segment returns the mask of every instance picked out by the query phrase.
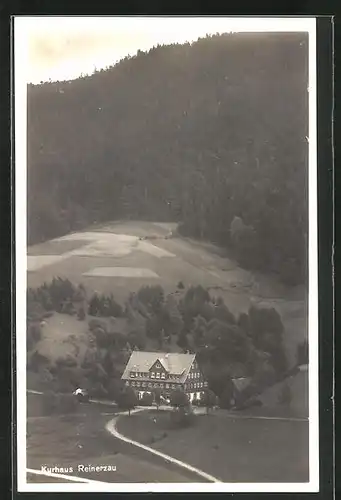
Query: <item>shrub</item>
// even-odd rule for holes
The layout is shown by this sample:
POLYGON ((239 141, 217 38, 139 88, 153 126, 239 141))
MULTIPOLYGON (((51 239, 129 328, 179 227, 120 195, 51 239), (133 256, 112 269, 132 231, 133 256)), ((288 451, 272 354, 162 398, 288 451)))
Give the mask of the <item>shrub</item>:
POLYGON ((183 282, 181 281, 179 281, 177 287, 179 289, 184 289, 185 287, 183 282))
POLYGON ((139 403, 143 406, 151 406, 153 403, 153 395, 150 393, 145 392, 142 397, 139 403))
POLYGON ((171 392, 170 397, 170 403, 173 407, 178 408, 183 408, 188 407, 189 403, 189 400, 187 395, 184 391, 180 390, 175 390, 171 392))
MULTIPOLYGON (((208 414, 209 412, 209 411, 217 402, 217 398, 213 391, 209 389, 208 389, 204 392, 202 400, 202 404, 206 406, 206 410, 208 414)), ((200 400, 199 403, 200 405, 200 400)))
POLYGON ((171 421, 171 426, 174 428, 181 428, 190 426, 194 424, 195 420, 195 416, 193 412, 186 411, 184 407, 178 407, 180 408, 176 408, 170 413, 171 421))
POLYGON ((133 408, 138 404, 138 400, 135 392, 132 388, 128 387, 121 392, 118 402, 118 405, 124 409, 128 410, 130 417, 130 413, 133 408))

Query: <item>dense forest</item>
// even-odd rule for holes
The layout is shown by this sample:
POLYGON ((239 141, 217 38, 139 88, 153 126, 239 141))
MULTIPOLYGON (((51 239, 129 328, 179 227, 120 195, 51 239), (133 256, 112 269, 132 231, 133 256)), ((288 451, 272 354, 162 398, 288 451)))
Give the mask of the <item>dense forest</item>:
POLYGON ((308 35, 302 33, 232 34, 206 36, 191 44, 160 46, 124 59, 114 66, 73 81, 44 83, 28 86, 28 242, 32 244, 82 228, 91 223, 123 218, 178 221, 181 234, 212 241, 233 251, 243 266, 278 273, 283 280, 293 284, 306 281, 307 215, 308 109, 308 35))

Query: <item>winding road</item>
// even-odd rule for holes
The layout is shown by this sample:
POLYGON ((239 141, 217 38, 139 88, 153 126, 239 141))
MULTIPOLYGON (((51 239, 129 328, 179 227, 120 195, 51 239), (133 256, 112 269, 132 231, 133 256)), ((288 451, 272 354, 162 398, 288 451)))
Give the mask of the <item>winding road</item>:
MULTIPOLYGON (((198 476, 198 482, 220 482, 222 481, 209 474, 201 470, 196 468, 191 465, 131 439, 121 433, 117 429, 117 424, 120 417, 128 415, 128 411, 118 411, 114 413, 104 413, 99 410, 99 414, 113 417, 105 424, 105 428, 110 435, 119 440, 160 458, 163 467, 166 464, 172 464, 184 470, 184 472, 190 473, 190 477, 193 477, 192 482, 196 476, 198 476)), ((105 481, 96 481, 83 477, 56 473, 48 470, 40 470, 32 468, 27 468, 27 474, 32 476, 36 475, 41 477, 43 476, 66 481, 92 484, 95 483, 105 483, 105 481)), ((138 407, 130 412, 135 413, 155 409, 155 407, 138 407)), ((103 405, 107 407, 110 403, 106 401, 90 400, 91 405, 103 405)), ((35 416, 33 417, 28 417, 28 420, 44 419, 50 417, 35 416)), ((27 393, 37 395, 43 395, 43 393, 38 391, 28 390, 27 393)), ((169 410, 169 407, 164 407, 160 406, 159 410, 169 410)), ((112 402, 110 406, 116 406, 112 402)))

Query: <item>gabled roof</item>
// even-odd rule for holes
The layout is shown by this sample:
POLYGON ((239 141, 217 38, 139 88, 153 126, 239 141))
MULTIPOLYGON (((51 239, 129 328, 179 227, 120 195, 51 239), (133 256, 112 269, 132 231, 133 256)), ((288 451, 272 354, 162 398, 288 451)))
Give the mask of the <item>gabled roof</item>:
POLYGON ((169 374, 181 376, 181 381, 184 381, 187 377, 189 371, 195 358, 195 354, 171 353, 159 352, 155 352, 133 351, 127 364, 121 379, 130 378, 130 372, 147 373, 157 360, 162 364, 169 374))

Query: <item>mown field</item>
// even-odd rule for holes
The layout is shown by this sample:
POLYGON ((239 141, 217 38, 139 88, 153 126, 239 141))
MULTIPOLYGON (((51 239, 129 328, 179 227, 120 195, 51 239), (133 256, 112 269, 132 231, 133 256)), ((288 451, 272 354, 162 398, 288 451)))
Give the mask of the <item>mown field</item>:
POLYGON ((194 425, 188 428, 171 429, 169 412, 160 411, 150 412, 149 411, 120 417, 117 428, 122 434, 190 464, 226 482, 309 482, 308 421, 267 419, 254 417, 242 418, 221 412, 196 416, 194 425))
MULTIPOLYGON (((100 405, 81 405, 77 413, 66 415, 58 415, 42 417, 35 407, 39 397, 28 397, 29 415, 35 414, 37 416, 29 416, 27 422, 27 465, 29 469, 41 470, 42 466, 52 467, 56 466, 65 468, 74 467, 71 475, 99 481, 124 483, 131 482, 196 482, 203 480, 196 475, 186 471, 173 464, 166 464, 162 459, 111 436, 105 428, 105 424, 114 414, 112 408, 100 405), (79 465, 107 465, 116 466, 116 471, 86 472, 77 469, 79 465)), ((41 476, 30 475, 30 482, 42 482, 41 476)))
POLYGON ((28 286, 35 287, 51 280, 55 276, 65 277, 76 284, 83 283, 90 294, 95 291, 114 294, 116 300, 123 303, 130 292, 137 291, 141 286, 161 284, 166 293, 176 292, 178 282, 182 281, 186 287, 199 284, 209 289, 211 294, 222 296, 230 310, 236 314, 247 310, 252 303, 276 308, 281 315, 285 328, 284 342, 290 362, 294 362, 297 344, 307 337, 307 315, 305 293, 302 288, 289 288, 279 284, 275 279, 262 275, 256 275, 237 266, 235 262, 222 254, 221 250, 213 245, 179 237, 164 239, 174 228, 174 224, 162 224, 130 221, 113 223, 103 226, 90 228, 88 232, 84 231, 28 248, 28 258, 32 265, 27 277, 28 286), (88 276, 89 271, 102 267, 125 267, 151 270, 158 277, 133 277, 129 278, 88 276), (143 236, 152 238, 144 242, 137 239, 143 236), (167 251, 169 255, 160 253, 161 250, 167 251))

